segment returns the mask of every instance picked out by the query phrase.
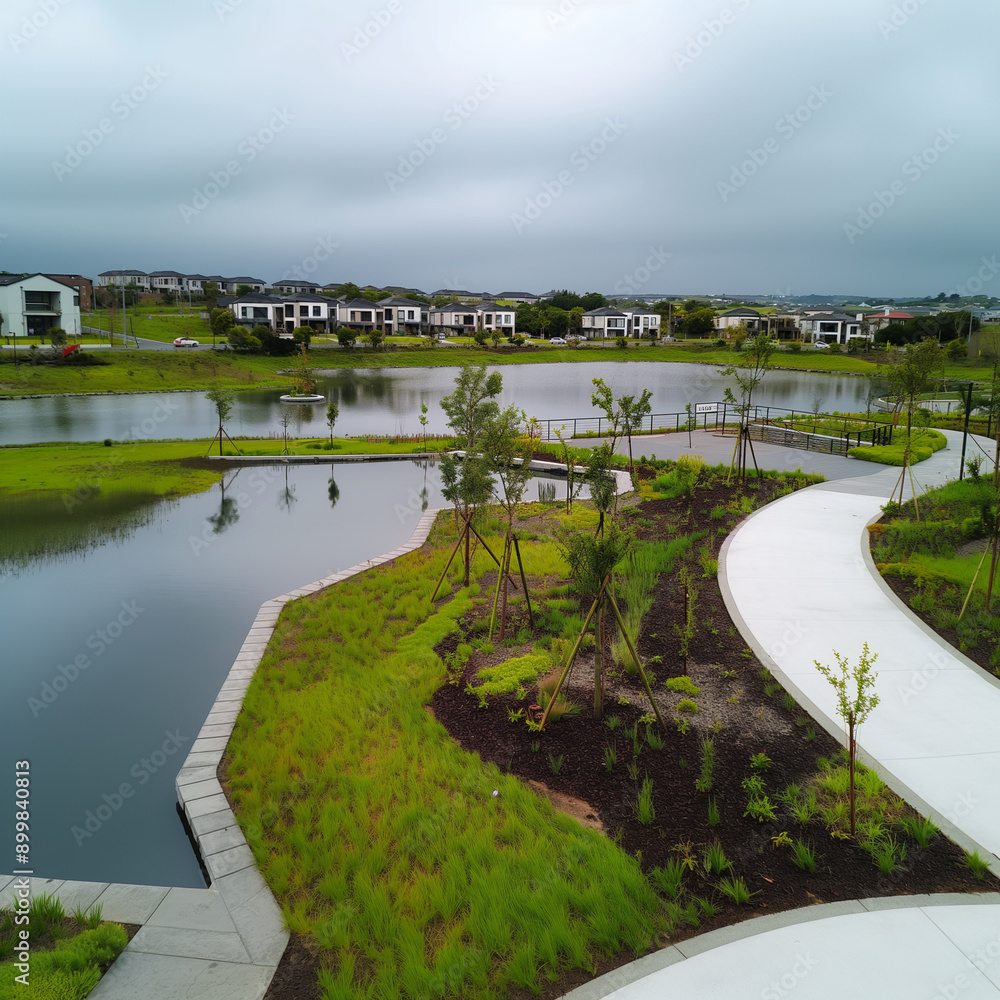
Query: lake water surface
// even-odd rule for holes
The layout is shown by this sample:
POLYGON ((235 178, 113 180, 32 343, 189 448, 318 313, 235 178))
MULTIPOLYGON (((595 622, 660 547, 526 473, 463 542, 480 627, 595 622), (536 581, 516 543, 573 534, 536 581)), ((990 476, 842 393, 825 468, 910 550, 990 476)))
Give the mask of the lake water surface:
MULTIPOLYGON (((201 392, 0 400, 0 443, 24 443, 40 441, 210 437, 216 430, 214 409, 201 392)), ((504 387, 501 403, 513 403, 537 419, 571 419, 600 413, 590 404, 594 378, 603 377, 617 396, 651 390, 653 413, 682 412, 686 403, 722 400, 726 387, 734 387, 733 379, 720 376, 714 366, 682 363, 594 362, 500 366, 504 387)), ((453 389, 456 367, 344 369, 328 372, 315 391, 338 403, 341 411, 334 432, 342 435, 379 434, 420 434, 419 418, 421 402, 428 406, 428 431, 445 431, 445 418, 438 402, 453 389)), ((804 410, 865 410, 866 380, 859 377, 775 370, 767 375, 754 399, 759 403, 804 410)), ((262 436, 280 434, 282 417, 291 407, 278 401, 283 389, 241 392, 227 427, 231 435, 262 436)), ((320 437, 327 434, 325 403, 293 406, 289 434, 320 437)))

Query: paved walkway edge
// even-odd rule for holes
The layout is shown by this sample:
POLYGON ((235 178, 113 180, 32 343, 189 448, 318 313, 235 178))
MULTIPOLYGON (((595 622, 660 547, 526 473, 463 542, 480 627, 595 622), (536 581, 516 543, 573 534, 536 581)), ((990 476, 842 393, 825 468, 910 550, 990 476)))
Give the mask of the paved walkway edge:
MULTIPOLYGON (((820 708, 780 666, 760 642, 742 615, 733 595, 725 569, 729 549, 739 532, 738 528, 725 539, 720 551, 718 581, 726 607, 735 625, 758 659, 796 700, 814 721, 847 748, 847 728, 820 708)), ((887 785, 922 816, 933 817, 934 822, 947 837, 968 853, 977 851, 993 865, 994 852, 937 811, 908 784, 903 781, 883 762, 875 758, 858 743, 857 756, 860 763, 877 772, 887 785)), ((948 643, 914 614, 892 591, 882 578, 871 556, 867 527, 879 519, 880 513, 869 520, 859 538, 860 562, 880 588, 885 591, 902 615, 942 649, 974 670, 977 677, 1000 689, 1000 681, 988 674, 948 643)), ((784 497, 750 514, 741 524, 745 524, 776 503, 781 503, 784 497)), ((806 488, 810 490, 822 491, 835 484, 824 483, 806 488)))
POLYGON ((769 933, 777 929, 826 919, 877 911, 945 906, 1000 905, 1000 893, 974 894, 950 893, 945 894, 879 897, 863 900, 851 900, 805 907, 757 917, 711 932, 699 935, 647 955, 587 983, 564 995, 563 1000, 600 1000, 663 969, 734 942, 769 933))

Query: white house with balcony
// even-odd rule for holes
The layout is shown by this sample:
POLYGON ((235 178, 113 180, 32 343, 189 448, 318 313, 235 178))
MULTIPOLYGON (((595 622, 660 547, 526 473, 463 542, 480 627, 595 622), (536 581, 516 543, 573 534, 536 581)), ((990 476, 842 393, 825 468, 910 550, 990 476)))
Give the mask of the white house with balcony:
POLYGON ((624 311, 609 307, 603 307, 583 313, 582 320, 582 333, 588 339, 600 339, 615 338, 626 335, 626 315, 624 311))
POLYGON ((516 317, 515 308, 508 306, 498 306, 495 301, 488 301, 479 304, 476 308, 478 329, 491 334, 496 330, 504 337, 511 337, 515 332, 515 321, 516 317))
POLYGON ((163 271, 150 272, 148 276, 149 280, 150 291, 157 293, 165 292, 179 294, 186 289, 186 275, 179 272, 167 270, 163 271))
POLYGON ((478 327, 479 313, 475 306, 465 304, 454 301, 443 306, 429 309, 428 313, 430 327, 441 332, 465 336, 472 336, 478 327))
POLYGON ((328 297, 312 293, 301 293, 296 295, 280 297, 283 305, 281 322, 285 333, 290 333, 299 327, 307 326, 318 332, 329 332, 335 328, 337 321, 337 302, 328 297))
POLYGON ((232 313, 236 324, 249 328, 260 325, 266 326, 274 331, 284 328, 284 301, 280 296, 252 293, 227 302, 226 306, 232 313))
POLYGON ((151 291, 150 276, 144 271, 134 270, 109 270, 98 275, 97 283, 99 287, 111 286, 124 287, 134 286, 140 291, 151 291))
POLYGON ((641 307, 627 307, 620 309, 609 307, 602 307, 584 313, 582 319, 582 333, 589 339, 604 339, 622 337, 637 339, 653 337, 659 337, 661 318, 659 314, 641 307))
POLYGON ((808 343, 824 342, 828 344, 835 343, 843 346, 851 339, 863 337, 860 320, 844 313, 833 311, 810 311, 799 317, 798 326, 804 340, 808 343))
POLYGON ((226 306, 232 313, 236 324, 250 328, 259 325, 267 326, 274 332, 280 334, 291 334, 297 327, 308 326, 317 332, 329 332, 336 324, 336 312, 337 302, 326 297, 307 293, 295 296, 278 296, 253 292, 227 302, 226 306))
POLYGON ((429 322, 429 308, 426 304, 400 296, 392 296, 381 300, 376 304, 381 313, 381 326, 386 336, 398 334, 420 335, 429 322))
POLYGON ((78 336, 81 331, 79 296, 75 289, 41 274, 0 274, 0 337, 11 338, 45 337, 50 328, 63 328, 70 337, 78 336))
POLYGON ((626 317, 626 331, 625 336, 635 339, 641 339, 658 338, 660 334, 660 324, 661 318, 659 314, 650 310, 640 307, 625 307, 622 311, 626 317))

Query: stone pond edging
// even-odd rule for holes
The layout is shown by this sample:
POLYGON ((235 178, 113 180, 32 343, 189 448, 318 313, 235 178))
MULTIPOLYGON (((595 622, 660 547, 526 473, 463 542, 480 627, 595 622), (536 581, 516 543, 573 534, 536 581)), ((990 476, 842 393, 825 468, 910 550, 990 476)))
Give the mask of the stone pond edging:
MULTIPOLYGON (((207 889, 73 881, 41 878, 30 878, 31 895, 48 894, 59 898, 67 912, 101 906, 102 919, 142 926, 91 994, 92 1000, 132 1000, 141 996, 170 1000, 202 996, 237 996, 244 1000, 261 1000, 267 991, 289 939, 279 908, 256 865, 216 774, 247 690, 285 604, 420 548, 427 539, 439 509, 425 511, 407 542, 392 551, 264 602, 175 781, 179 802, 212 885, 207 889)), ((0 907, 13 904, 18 879, 0 874, 0 907)))

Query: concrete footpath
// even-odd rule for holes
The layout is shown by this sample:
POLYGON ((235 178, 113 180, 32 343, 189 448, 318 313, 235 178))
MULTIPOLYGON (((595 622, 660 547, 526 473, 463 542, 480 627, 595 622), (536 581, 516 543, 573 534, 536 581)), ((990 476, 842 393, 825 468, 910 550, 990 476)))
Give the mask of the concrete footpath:
MULTIPOLYGON (((811 454, 755 445, 762 468, 801 468, 839 478, 780 499, 749 517, 723 546, 719 578, 731 615, 759 658, 812 715, 844 743, 845 736, 831 689, 812 662, 833 663, 833 649, 855 661, 865 641, 877 655, 877 689, 882 701, 859 732, 862 757, 901 795, 967 850, 975 849, 1000 871, 1000 682, 947 645, 906 609, 882 582, 868 553, 866 525, 879 517, 900 470, 818 455, 824 467, 816 470, 811 454)), ((860 997, 882 1000, 1000 1000, 1000 895, 895 897, 821 905, 757 919, 696 938, 639 960, 568 994, 573 1000, 690 998, 728 1000, 829 1000, 860 997)), ((958 477, 961 435, 948 431, 949 447, 914 468, 918 492, 958 477)), ((689 448, 674 435, 654 449, 660 458, 691 450, 714 462, 722 458, 721 442, 704 440, 689 448)), ((989 441, 970 441, 969 455, 991 450, 989 441)))

